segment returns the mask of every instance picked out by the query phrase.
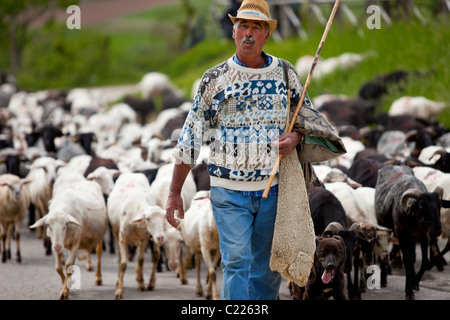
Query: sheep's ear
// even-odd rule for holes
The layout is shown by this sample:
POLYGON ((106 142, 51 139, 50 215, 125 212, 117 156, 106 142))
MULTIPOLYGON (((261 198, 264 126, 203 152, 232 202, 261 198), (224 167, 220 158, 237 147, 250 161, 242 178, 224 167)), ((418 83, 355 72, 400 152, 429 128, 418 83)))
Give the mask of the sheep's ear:
POLYGON ((21 181, 23 185, 31 183, 33 181, 30 179, 22 179, 21 181))
POLYGON ((35 222, 33 225, 32 225, 28 227, 32 229, 35 228, 42 226, 46 223, 46 216, 44 216, 44 217, 35 222))
POLYGON ((69 214, 68 223, 71 223, 81 227, 81 225, 79 221, 72 216, 70 215, 69 214))
POLYGON ((114 169, 110 169, 110 173, 112 174, 113 179, 117 179, 121 174, 122 172, 118 170, 114 169))
POLYGON ((144 213, 138 213, 131 221, 131 223, 138 223, 144 220, 146 219, 144 218, 146 218, 144 213))

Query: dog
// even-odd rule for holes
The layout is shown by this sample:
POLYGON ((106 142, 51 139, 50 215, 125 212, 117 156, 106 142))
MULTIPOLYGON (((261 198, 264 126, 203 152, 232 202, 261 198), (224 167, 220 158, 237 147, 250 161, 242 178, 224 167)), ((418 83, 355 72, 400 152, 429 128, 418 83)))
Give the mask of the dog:
POLYGON ((306 284, 303 288, 293 283, 289 283, 290 292, 294 300, 328 300, 331 296, 335 300, 346 300, 344 274, 343 268, 345 260, 345 245, 344 240, 339 236, 335 235, 327 239, 321 236, 316 236, 316 250, 314 258, 314 263, 310 275, 306 284))

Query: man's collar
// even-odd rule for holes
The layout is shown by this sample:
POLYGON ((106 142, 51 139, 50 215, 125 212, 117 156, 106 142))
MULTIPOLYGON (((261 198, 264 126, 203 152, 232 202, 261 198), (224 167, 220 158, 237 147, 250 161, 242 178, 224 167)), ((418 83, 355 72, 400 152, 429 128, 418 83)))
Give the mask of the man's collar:
MULTIPOLYGON (((262 50, 261 54, 265 61, 265 64, 260 68, 264 68, 269 66, 272 62, 272 58, 263 51, 262 50)), ((237 56, 236 52, 233 57, 233 61, 237 63, 239 65, 244 67, 248 67, 249 66, 241 62, 237 56)))

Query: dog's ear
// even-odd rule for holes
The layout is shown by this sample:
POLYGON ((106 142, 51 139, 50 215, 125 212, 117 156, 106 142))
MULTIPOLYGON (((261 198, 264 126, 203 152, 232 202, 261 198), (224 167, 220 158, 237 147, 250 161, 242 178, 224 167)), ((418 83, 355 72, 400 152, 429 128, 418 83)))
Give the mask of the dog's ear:
POLYGON ((341 252, 342 261, 341 261, 340 265, 344 263, 345 258, 346 254, 346 250, 345 243, 342 237, 335 235, 333 237, 337 242, 338 247, 341 252))
POLYGON ((315 241, 316 239, 316 249, 317 247, 319 243, 319 242, 323 240, 323 237, 321 236, 316 236, 315 241))
POLYGON ((334 235, 333 238, 339 241, 341 246, 342 246, 344 250, 345 252, 345 243, 342 237, 338 236, 339 235, 334 235))

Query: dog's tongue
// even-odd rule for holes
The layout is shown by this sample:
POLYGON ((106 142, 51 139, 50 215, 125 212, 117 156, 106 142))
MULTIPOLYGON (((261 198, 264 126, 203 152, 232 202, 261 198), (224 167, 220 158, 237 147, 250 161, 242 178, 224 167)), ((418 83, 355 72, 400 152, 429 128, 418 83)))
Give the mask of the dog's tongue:
POLYGON ((328 284, 331 281, 332 277, 332 270, 325 270, 322 275, 321 280, 322 280, 324 284, 328 284))

